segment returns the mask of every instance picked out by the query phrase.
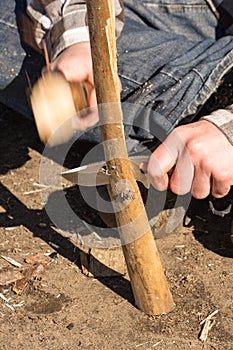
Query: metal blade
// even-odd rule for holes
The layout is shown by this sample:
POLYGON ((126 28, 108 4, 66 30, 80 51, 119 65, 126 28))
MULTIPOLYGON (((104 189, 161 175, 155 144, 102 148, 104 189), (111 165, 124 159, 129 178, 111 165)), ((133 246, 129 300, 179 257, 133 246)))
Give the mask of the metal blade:
MULTIPOLYGON (((62 176, 73 183, 77 184, 81 186, 96 186, 105 185, 109 184, 109 179, 110 175, 107 172, 106 165, 106 161, 101 161, 87 165, 86 165, 62 172, 62 176)), ((137 180, 143 183, 146 188, 149 188, 149 182, 146 174, 143 173, 139 167, 142 162, 147 162, 149 157, 143 156, 131 156, 129 158, 131 162, 134 175, 137 180)))

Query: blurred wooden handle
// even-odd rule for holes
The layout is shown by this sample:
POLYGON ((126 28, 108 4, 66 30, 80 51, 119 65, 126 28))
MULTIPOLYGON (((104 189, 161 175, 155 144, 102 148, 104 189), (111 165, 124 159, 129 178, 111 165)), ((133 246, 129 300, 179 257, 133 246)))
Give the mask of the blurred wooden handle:
POLYGON ((75 107, 77 113, 78 112, 87 108, 89 104, 88 101, 90 93, 91 87, 90 83, 86 82, 82 82, 84 83, 69 83, 71 90, 75 107))
POLYGON ((32 108, 39 136, 42 142, 50 146, 55 146, 66 142, 71 138, 74 131, 72 124, 72 118, 77 116, 77 113, 88 107, 88 100, 91 86, 88 82, 80 83, 69 83, 61 73, 49 71, 42 76, 32 88, 30 99, 32 108))

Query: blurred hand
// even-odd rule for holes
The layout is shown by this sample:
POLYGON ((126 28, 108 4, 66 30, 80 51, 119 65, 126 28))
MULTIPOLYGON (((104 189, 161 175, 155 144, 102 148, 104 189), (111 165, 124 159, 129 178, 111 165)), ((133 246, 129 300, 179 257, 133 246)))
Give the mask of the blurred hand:
POLYGON ((147 165, 147 169, 151 183, 158 190, 164 191, 169 187, 174 193, 182 195, 191 191, 193 196, 198 199, 203 199, 211 193, 214 197, 219 198, 223 197, 228 193, 233 182, 233 147, 223 133, 215 125, 208 121, 204 120, 199 121, 191 124, 178 127, 174 129, 164 142, 152 154, 147 165), (173 170, 170 178, 168 172, 173 170))
MULTIPOLYGON (((94 126, 99 120, 98 116, 96 96, 94 85, 93 77, 92 64, 90 44, 89 42, 85 42, 81 43, 78 43, 71 46, 66 49, 51 63, 50 67, 52 71, 56 71, 61 73, 69 83, 85 83, 85 88, 89 88, 87 92, 88 99, 87 103, 89 108, 85 110, 82 114, 77 114, 77 118, 73 119, 73 126, 75 130, 83 131, 90 127, 94 126)), ((48 72, 45 66, 42 71, 42 73, 48 72)))
POLYGON ((83 82, 85 81, 89 83, 90 87, 89 103, 89 107, 92 107, 96 106, 96 96, 94 86, 92 64, 90 42, 84 42, 82 43, 78 43, 71 46, 64 50, 51 64, 51 71, 60 71, 65 77, 67 81, 72 82, 83 82))
MULTIPOLYGON (((83 130, 94 125, 98 122, 98 111, 95 107, 97 106, 96 93, 94 85, 92 63, 90 42, 84 42, 82 43, 78 43, 71 46, 64 50, 51 64, 51 71, 58 71, 63 74, 67 81, 72 82, 83 82, 88 83, 88 91, 89 97, 88 102, 90 109, 81 118, 77 118, 76 123, 76 130, 83 130)), ((119 80, 120 91, 121 89, 120 78, 119 80)))

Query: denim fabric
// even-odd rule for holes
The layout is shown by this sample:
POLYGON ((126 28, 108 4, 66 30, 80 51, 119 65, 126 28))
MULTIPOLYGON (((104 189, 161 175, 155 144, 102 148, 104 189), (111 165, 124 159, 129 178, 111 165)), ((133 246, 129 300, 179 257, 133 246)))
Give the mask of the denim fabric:
MULTIPOLYGON (((125 24, 122 34, 117 41, 119 74, 123 85, 122 96, 125 124, 135 123, 136 127, 125 126, 126 138, 130 150, 135 144, 135 140, 127 136, 151 138, 159 133, 159 138, 164 137, 178 124, 190 122, 195 119, 199 111, 220 83, 223 77, 233 67, 233 36, 226 36, 219 28, 217 20, 205 0, 125 0, 125 24), (135 104, 132 109, 126 102, 135 104), (141 105, 149 108, 141 109, 141 105), (147 131, 142 131, 139 127, 147 131)), ((8 71, 14 70, 16 78, 8 86, 1 90, 0 101, 9 105, 25 115, 31 117, 31 111, 27 99, 25 91, 29 87, 24 70, 28 71, 32 84, 40 73, 43 60, 40 55, 31 53, 24 48, 28 54, 24 58, 24 51, 20 50, 17 29, 13 16, 7 17, 8 8, 14 9, 15 3, 22 11, 26 0, 9 0, 9 6, 4 8, 0 11, 1 27, 5 40, 1 42, 2 61, 6 66, 8 71), (11 54, 14 46, 21 53, 16 56, 11 54)), ((99 142, 101 138, 98 129, 84 134, 81 139, 99 142)), ((6 75, 3 73, 0 77, 1 89, 4 84, 6 75)))
POLYGON ((204 104, 220 83, 223 77, 233 67, 233 37, 219 32, 217 20, 205 0, 149 0, 145 1, 135 0, 125 0, 125 24, 123 32, 117 42, 119 74, 121 78, 123 87, 122 100, 128 102, 141 104, 158 112, 148 114, 144 117, 140 116, 136 123, 141 125, 143 129, 154 131, 160 125, 167 135, 177 124, 192 121, 204 104))

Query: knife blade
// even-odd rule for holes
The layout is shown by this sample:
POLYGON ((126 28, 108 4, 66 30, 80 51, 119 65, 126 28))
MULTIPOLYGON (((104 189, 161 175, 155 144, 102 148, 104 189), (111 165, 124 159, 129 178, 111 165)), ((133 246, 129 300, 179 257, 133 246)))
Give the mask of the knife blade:
MULTIPOLYGON (((105 161, 100 161, 91 164, 85 165, 72 169, 62 172, 61 174, 64 178, 73 183, 82 186, 98 186, 105 185, 109 184, 110 178, 110 174, 108 174, 105 161)), ((130 156, 129 159, 131 163, 133 172, 136 180, 141 182, 146 188, 149 188, 149 182, 147 174, 143 173, 140 168, 140 164, 149 160, 148 156, 130 156)))

